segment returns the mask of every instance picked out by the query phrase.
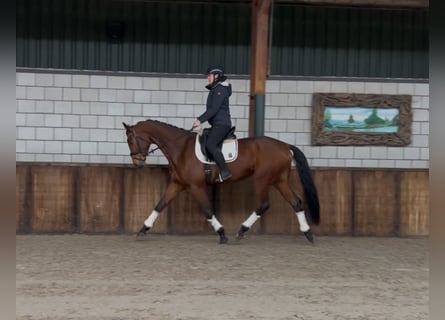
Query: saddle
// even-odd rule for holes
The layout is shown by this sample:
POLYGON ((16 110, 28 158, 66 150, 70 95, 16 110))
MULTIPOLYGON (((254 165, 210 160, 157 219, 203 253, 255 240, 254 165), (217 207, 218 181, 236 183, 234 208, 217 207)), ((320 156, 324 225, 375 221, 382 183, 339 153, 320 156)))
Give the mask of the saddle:
MULTIPOLYGON (((238 155, 238 147, 237 138, 235 134, 235 127, 232 127, 224 139, 220 147, 226 163, 232 162, 236 160, 238 155)), ((210 157, 207 152, 205 147, 207 138, 209 133, 210 128, 205 128, 202 132, 198 133, 195 144, 195 154, 198 159, 203 163, 209 164, 213 164, 215 162, 210 157)))

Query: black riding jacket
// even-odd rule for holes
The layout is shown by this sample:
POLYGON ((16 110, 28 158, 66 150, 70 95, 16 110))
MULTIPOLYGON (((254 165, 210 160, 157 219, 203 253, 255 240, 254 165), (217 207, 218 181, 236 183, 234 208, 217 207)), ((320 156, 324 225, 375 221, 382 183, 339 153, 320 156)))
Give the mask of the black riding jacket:
POLYGON ((211 126, 232 126, 230 111, 229 106, 229 98, 232 93, 231 84, 225 81, 221 82, 217 82, 216 84, 206 86, 210 91, 208 95, 206 106, 206 111, 197 118, 202 123, 208 121, 211 126))

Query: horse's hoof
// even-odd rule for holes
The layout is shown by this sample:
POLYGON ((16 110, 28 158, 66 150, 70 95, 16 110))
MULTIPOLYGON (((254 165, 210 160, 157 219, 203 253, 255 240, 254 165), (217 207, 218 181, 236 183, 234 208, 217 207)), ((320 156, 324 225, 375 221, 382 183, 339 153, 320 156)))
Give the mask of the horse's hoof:
POLYGON ((236 235, 236 239, 238 240, 242 240, 246 238, 246 234, 244 232, 240 232, 240 230, 236 235))
POLYGON ((222 227, 216 232, 219 234, 220 238, 219 244, 224 244, 228 242, 228 238, 225 236, 225 232, 223 227, 222 227))
POLYGON ((312 233, 309 229, 308 231, 304 232, 304 234, 307 240, 312 243, 314 242, 314 238, 312 233))
POLYGON ((137 234, 137 237, 141 237, 146 235, 147 231, 151 228, 144 226, 146 225, 144 225, 137 234))
POLYGON ((246 227, 242 225, 236 236, 236 239, 240 240, 245 238, 245 233, 251 228, 246 227))

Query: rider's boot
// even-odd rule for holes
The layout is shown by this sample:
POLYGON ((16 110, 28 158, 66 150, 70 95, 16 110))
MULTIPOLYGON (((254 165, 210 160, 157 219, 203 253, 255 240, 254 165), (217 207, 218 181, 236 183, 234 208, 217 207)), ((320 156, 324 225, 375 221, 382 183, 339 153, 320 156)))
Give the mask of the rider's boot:
POLYGON ((223 182, 231 178, 232 176, 231 172, 226 169, 224 170, 225 169, 221 170, 219 176, 219 180, 217 181, 222 182, 223 182))
POLYGON ((232 176, 231 172, 229 171, 227 167, 223 156, 221 152, 217 152, 214 156, 215 163, 216 163, 219 169, 219 177, 218 181, 221 182, 223 182, 231 178, 232 176))

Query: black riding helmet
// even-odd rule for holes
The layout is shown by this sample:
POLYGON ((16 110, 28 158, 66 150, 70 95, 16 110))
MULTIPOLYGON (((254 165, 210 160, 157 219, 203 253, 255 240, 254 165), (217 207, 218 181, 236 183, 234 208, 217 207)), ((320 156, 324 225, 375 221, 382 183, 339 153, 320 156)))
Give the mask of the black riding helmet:
POLYGON ((225 81, 227 78, 224 74, 224 68, 220 65, 213 65, 207 68, 207 70, 206 75, 213 74, 218 75, 218 77, 216 78, 212 84, 206 86, 206 88, 210 89, 212 87, 216 85, 217 83, 225 81))
POLYGON ((211 65, 213 66, 209 66, 207 69, 206 75, 211 74, 218 74, 219 78, 220 77, 224 75, 224 68, 220 65, 211 65))

